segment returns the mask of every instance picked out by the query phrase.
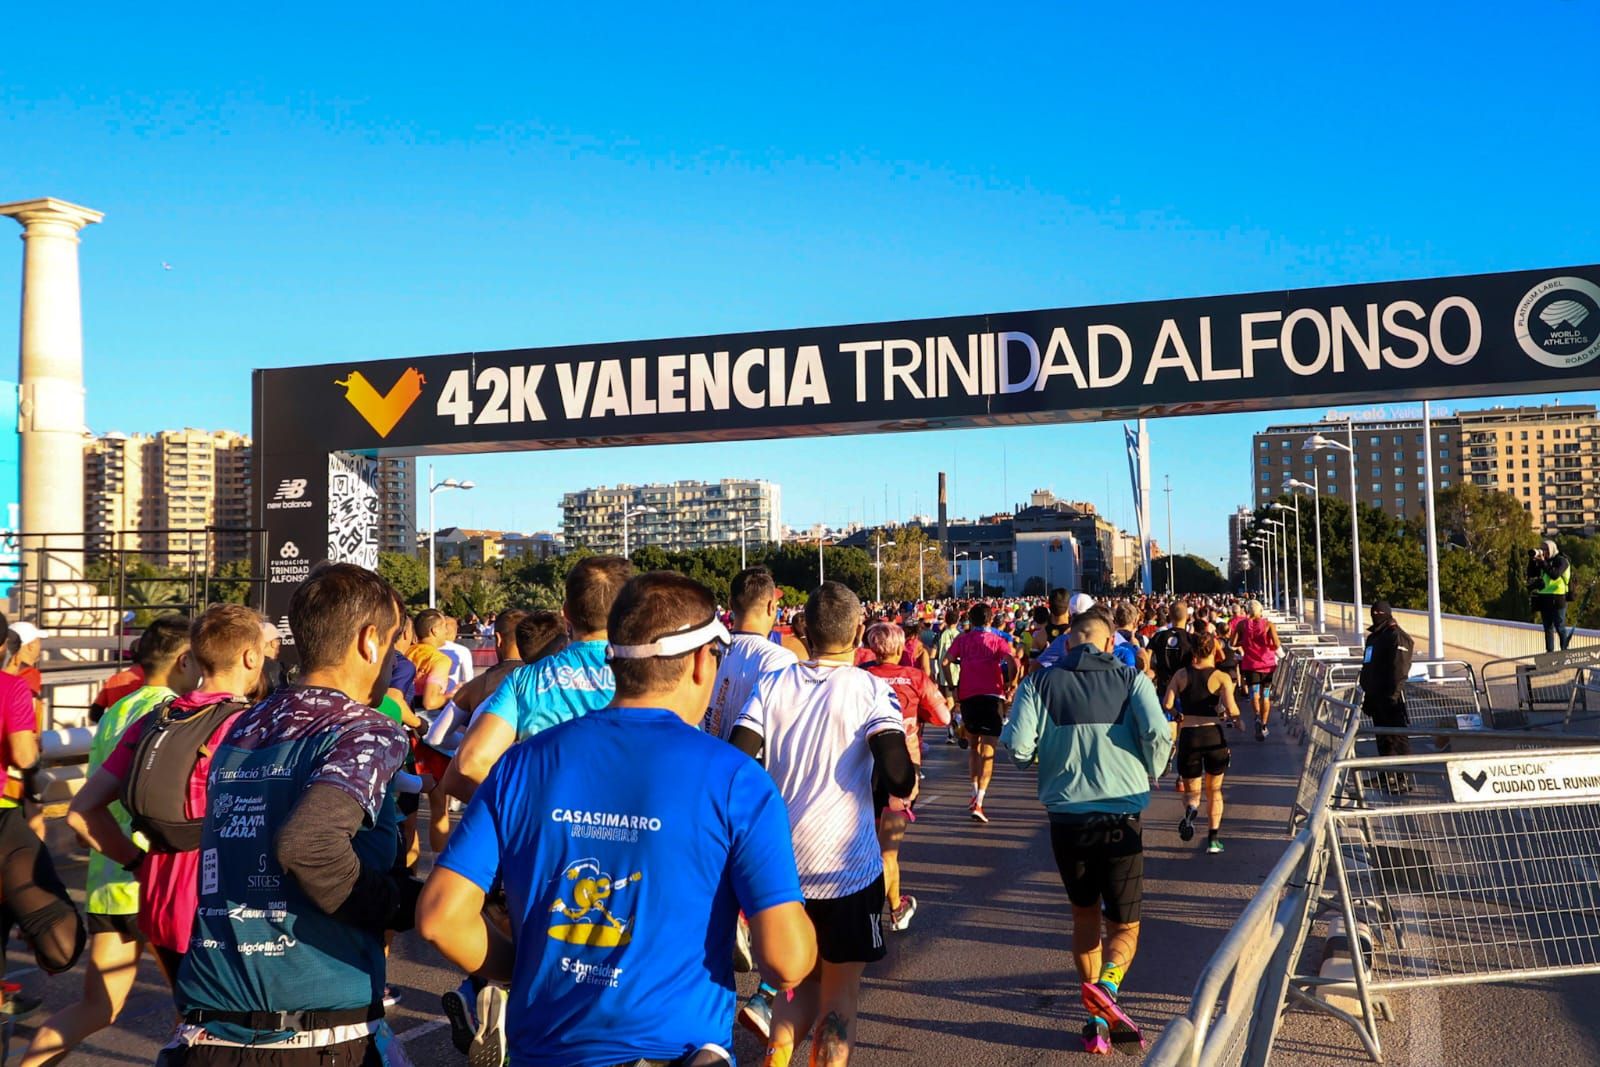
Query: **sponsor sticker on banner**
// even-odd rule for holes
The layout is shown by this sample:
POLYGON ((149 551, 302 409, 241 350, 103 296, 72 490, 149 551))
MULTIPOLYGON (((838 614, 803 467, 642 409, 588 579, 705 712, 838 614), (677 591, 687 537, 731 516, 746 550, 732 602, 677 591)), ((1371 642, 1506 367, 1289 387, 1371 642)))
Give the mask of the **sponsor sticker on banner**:
POLYGON ((1600 797, 1600 753, 1574 753, 1544 756, 1511 756, 1489 759, 1454 760, 1446 764, 1452 797, 1457 803, 1502 803, 1506 801, 1600 797))

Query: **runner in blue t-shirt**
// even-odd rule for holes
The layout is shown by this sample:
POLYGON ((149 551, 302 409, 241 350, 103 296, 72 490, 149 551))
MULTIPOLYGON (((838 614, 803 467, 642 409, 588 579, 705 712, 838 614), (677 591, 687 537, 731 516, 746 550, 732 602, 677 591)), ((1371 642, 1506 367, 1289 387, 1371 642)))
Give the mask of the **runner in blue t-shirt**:
POLYGON ((762 973, 778 987, 793 987, 812 970, 817 946, 803 908, 784 804, 763 768, 734 748, 698 730, 728 638, 708 591, 685 576, 659 572, 637 577, 622 590, 609 619, 617 697, 607 709, 545 731, 505 755, 480 788, 431 875, 418 907, 419 931, 449 959, 471 973, 511 984, 508 1038, 512 1067, 603 1067, 644 1058, 703 1065, 729 1064, 735 1000, 732 958, 735 923, 741 908, 750 920, 762 973), (518 942, 507 946, 480 914, 486 893, 502 879, 518 942))
POLYGON ((327 1055, 314 1062, 371 1062, 393 1039, 383 1020, 384 930, 410 928, 420 884, 394 869, 399 817, 389 787, 408 749, 400 726, 372 709, 387 688, 388 660, 404 611, 397 593, 375 574, 352 564, 324 565, 295 591, 288 613, 303 671, 296 686, 285 686, 237 718, 212 757, 209 798, 200 849, 198 906, 190 946, 179 973, 176 997, 184 1022, 158 1062, 165 1067, 235 1067, 263 1062, 262 1051, 285 1056, 327 1055))
POLYGON ((443 780, 444 789, 452 796, 468 802, 495 764, 514 743, 608 705, 614 692, 612 671, 605 658, 608 611, 632 571, 630 563, 618 556, 593 556, 579 562, 568 575, 563 610, 573 641, 561 652, 515 670, 478 709, 443 780))

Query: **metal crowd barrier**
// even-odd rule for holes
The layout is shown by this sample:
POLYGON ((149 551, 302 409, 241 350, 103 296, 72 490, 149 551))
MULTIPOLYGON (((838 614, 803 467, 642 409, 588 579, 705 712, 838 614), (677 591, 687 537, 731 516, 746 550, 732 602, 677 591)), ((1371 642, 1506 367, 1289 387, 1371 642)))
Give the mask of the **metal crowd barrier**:
POLYGON ((1319 698, 1307 730, 1305 755, 1288 819, 1288 830, 1292 835, 1318 808, 1319 798, 1328 768, 1337 761, 1348 757, 1353 750, 1361 723, 1359 705, 1347 699, 1340 699, 1329 692, 1319 698))
POLYGON ((1357 931, 1353 981, 1295 977, 1296 1000, 1328 1008, 1308 995, 1315 989, 1357 997, 1361 1015, 1336 1012, 1353 1026, 1373 1061, 1382 1059, 1374 999, 1388 990, 1600 974, 1600 744, 1507 753, 1448 754, 1349 760, 1338 764, 1330 776, 1330 809, 1323 827, 1336 901, 1347 931, 1357 931))
POLYGON ((1493 660, 1485 663, 1480 672, 1480 689, 1491 707, 1508 713, 1521 713, 1524 722, 1533 721, 1534 716, 1545 715, 1552 719, 1569 710, 1584 671, 1600 667, 1600 644, 1561 651, 1493 660))

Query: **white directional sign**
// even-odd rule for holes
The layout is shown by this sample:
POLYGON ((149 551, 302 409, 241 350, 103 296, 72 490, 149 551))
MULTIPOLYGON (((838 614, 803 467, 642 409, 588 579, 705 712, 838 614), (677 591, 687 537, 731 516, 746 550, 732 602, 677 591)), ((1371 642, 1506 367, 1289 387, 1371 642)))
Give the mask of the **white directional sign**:
POLYGON ((1447 764, 1451 795, 1456 802, 1477 803, 1560 798, 1600 797, 1600 752, 1584 752, 1567 754, 1539 756, 1508 755, 1502 758, 1454 760, 1447 764))

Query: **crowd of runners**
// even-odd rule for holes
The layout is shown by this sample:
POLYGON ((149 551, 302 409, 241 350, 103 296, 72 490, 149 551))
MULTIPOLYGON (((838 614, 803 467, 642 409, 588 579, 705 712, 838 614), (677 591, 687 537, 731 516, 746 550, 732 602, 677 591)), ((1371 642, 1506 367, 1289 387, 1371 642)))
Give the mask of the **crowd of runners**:
MULTIPOLYGON (((387 982, 386 955, 394 934, 414 928, 464 975, 441 999, 456 1045, 471 1066, 729 1065, 735 1021, 760 1035, 770 1067, 786 1067, 806 1040, 812 1065, 847 1064, 857 1041, 862 975, 914 927, 918 900, 902 886, 898 850, 916 820, 921 765, 930 744, 966 748, 970 820, 981 834, 997 755, 1034 775, 1070 910, 1085 1052, 1137 1049, 1144 1039, 1117 1002, 1138 944, 1143 878, 1142 822, 1154 786, 1170 773, 1182 798, 1179 838, 1192 841, 1204 814, 1204 853, 1220 854, 1231 738, 1269 735, 1278 634, 1258 602, 1231 597, 1096 598, 1059 589, 1042 598, 869 605, 833 581, 788 605, 764 567, 741 571, 724 606, 694 580, 669 571, 638 574, 621 557, 590 556, 571 568, 560 612, 510 610, 460 623, 430 609, 414 616, 377 575, 350 565, 320 565, 295 593, 287 615, 294 665, 284 670, 278 630, 248 608, 219 604, 193 619, 159 618, 140 634, 133 667, 110 680, 98 700, 88 776, 66 819, 92 852, 81 913, 56 874, 30 799, 39 756, 38 630, 19 621, 0 650, 0 737, 10 773, 0 807, 0 906, 50 975, 85 961, 82 997, 36 1026, 22 1067, 57 1063, 93 1032, 115 1024, 147 950, 173 989, 176 1027, 158 1062, 169 1066, 406 1064, 384 1017, 399 995, 387 982), (496 664, 479 672, 461 637, 492 639, 496 664), (737 1002, 735 972, 758 971, 756 992, 737 1002)), ((21 1016, 38 1003, 8 987, 3 1010, 21 1016)))

